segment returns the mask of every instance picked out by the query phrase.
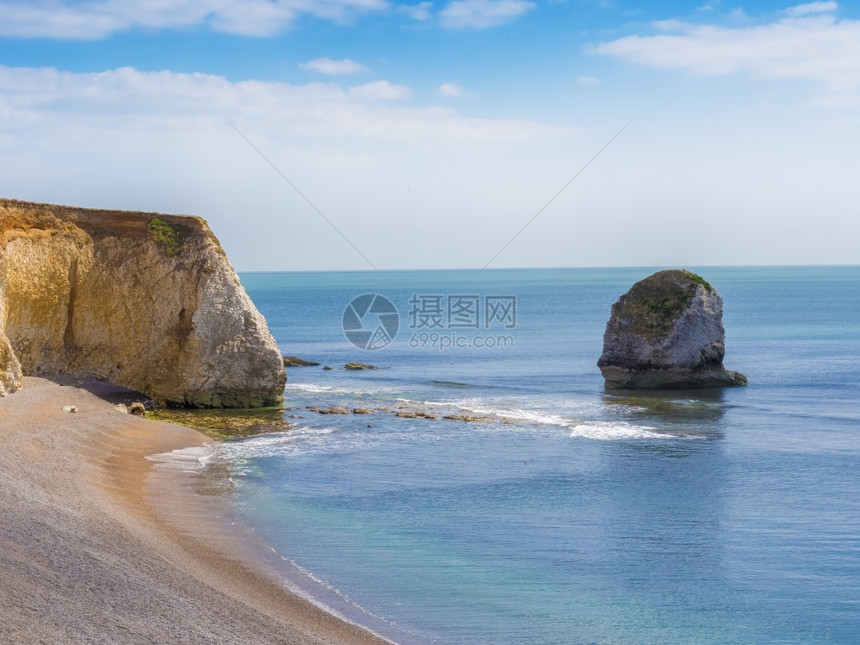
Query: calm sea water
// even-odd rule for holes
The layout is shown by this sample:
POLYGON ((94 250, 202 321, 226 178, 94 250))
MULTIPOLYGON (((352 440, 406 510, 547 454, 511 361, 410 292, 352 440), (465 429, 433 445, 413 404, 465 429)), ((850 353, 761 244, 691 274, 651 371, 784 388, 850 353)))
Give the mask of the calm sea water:
MULTIPOLYGON (((286 397, 296 424, 291 432, 220 444, 217 457, 232 473, 237 514, 284 557, 290 577, 346 614, 405 643, 476 644, 673 643, 858 643, 860 635, 860 267, 841 268, 706 268, 697 270, 723 294, 727 350, 725 365, 748 375, 748 388, 623 396, 605 391, 596 364, 611 303, 652 269, 496 270, 477 275, 470 271, 244 274, 242 280, 284 351, 334 367, 290 368, 286 397), (370 352, 353 346, 341 331, 344 308, 363 292, 385 295, 399 312, 399 332, 388 346, 370 352), (440 417, 450 413, 489 417, 484 422, 398 418, 392 412, 403 406, 440 417), (371 408, 371 415, 318 415, 305 406, 371 408), (381 370, 354 372, 338 369, 351 360, 372 363, 381 370), (515 319, 494 305, 511 303, 515 296, 515 319)), ((360 322, 371 329, 382 319, 369 312, 360 322)))

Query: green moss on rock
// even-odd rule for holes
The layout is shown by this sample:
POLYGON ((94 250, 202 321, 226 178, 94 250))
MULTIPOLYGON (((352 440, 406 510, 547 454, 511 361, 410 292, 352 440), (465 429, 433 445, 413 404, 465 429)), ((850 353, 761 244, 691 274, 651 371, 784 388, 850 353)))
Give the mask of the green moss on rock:
POLYGON ((184 409, 159 409, 145 412, 148 419, 183 425, 197 429, 217 440, 227 440, 289 430, 294 425, 284 418, 284 411, 281 406, 266 408, 221 410, 205 409, 196 410, 184 409))
POLYGON ((634 327, 630 331, 650 339, 657 338, 670 332, 679 316, 690 304, 700 284, 709 292, 714 288, 700 276, 687 270, 668 270, 659 272, 635 284, 613 307, 614 315, 622 319, 633 321, 634 327))

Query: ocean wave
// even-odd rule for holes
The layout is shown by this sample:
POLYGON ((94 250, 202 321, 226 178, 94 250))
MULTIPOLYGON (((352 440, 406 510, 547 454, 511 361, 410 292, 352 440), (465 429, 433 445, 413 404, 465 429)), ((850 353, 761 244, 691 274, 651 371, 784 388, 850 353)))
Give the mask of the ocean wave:
POLYGON ((285 391, 295 391, 311 393, 326 393, 335 391, 334 387, 327 385, 322 385, 307 383, 288 383, 285 386, 285 391))
POLYGON ((307 448, 316 445, 323 445, 327 437, 335 432, 334 428, 327 427, 323 428, 298 427, 285 432, 261 435, 238 441, 219 443, 216 449, 217 456, 233 461, 240 459, 251 459, 283 456, 305 452, 307 448))
MULTIPOLYGON (((531 399, 502 401, 502 402, 473 398, 456 400, 447 403, 470 413, 481 416, 489 416, 504 419, 508 419, 536 425, 549 425, 569 427, 582 421, 582 417, 592 415, 602 409, 600 405, 589 402, 552 402, 553 412, 539 407, 527 407, 518 405, 531 399)), ((437 404, 428 401, 428 405, 437 404)))
POLYGON ((287 383, 285 386, 285 394, 292 392, 297 395, 306 394, 319 394, 343 396, 349 397, 368 396, 376 396, 389 394, 395 391, 391 388, 387 387, 362 388, 360 389, 308 383, 287 383))
POLYGON ((537 425, 546 425, 567 426, 571 420, 561 415, 540 411, 530 410, 514 408, 510 409, 489 407, 485 408, 472 407, 469 411, 479 415, 490 415, 537 425))
POLYGON ((628 439, 679 438, 673 435, 668 435, 655 432, 656 428, 649 426, 639 426, 624 422, 612 422, 591 421, 576 424, 571 428, 570 438, 583 438, 603 441, 628 439))
POLYGON ((175 469, 187 472, 195 472, 203 469, 211 461, 215 454, 215 448, 210 442, 201 446, 194 446, 148 456, 146 458, 164 467, 175 469))
POLYGON ((436 387, 447 388, 461 389, 465 389, 471 387, 471 384, 454 381, 438 380, 429 380, 429 384, 436 387))

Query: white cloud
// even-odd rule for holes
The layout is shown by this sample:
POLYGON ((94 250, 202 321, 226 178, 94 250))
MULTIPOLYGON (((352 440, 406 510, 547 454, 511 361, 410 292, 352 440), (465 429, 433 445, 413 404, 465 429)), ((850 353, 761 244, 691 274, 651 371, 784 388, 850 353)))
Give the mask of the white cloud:
POLYGON ((386 9, 390 6, 388 0, 177 0, 170 2, 159 0, 113 0, 78 2, 71 0, 0 0, 0 36, 27 38, 31 37, 77 40, 94 40, 137 27, 160 29, 184 29, 200 25, 207 25, 216 31, 251 36, 270 36, 288 28, 295 18, 303 14, 338 22, 346 22, 361 14, 386 9))
POLYGON ((412 96, 412 92, 410 88, 406 86, 393 84, 387 81, 381 80, 349 88, 347 92, 349 98, 365 101, 393 101, 405 99, 412 96))
POLYGON ((414 5, 399 5, 396 10, 398 13, 402 13, 407 15, 414 20, 421 21, 428 21, 432 16, 432 12, 433 2, 425 1, 414 5))
POLYGON ((701 75, 726 75, 746 72, 756 78, 771 79, 796 79, 818 82, 833 92, 860 92, 860 20, 837 20, 830 12, 837 7, 834 2, 817 2, 789 9, 781 18, 766 24, 737 27, 692 24, 676 21, 664 21, 659 28, 680 33, 651 36, 631 36, 594 46, 590 49, 599 54, 615 56, 653 67, 680 69, 701 75))
POLYGON ((507 23, 523 15, 535 7, 535 3, 525 0, 456 0, 447 5, 439 14, 441 25, 446 28, 453 29, 472 28, 479 29, 497 26, 507 23))
POLYGON ((460 86, 454 83, 444 83, 439 88, 439 92, 444 96, 450 98, 461 98, 469 95, 469 92, 460 86))
POLYGON ((335 60, 328 58, 318 58, 299 65, 304 69, 331 76, 355 74, 369 71, 368 67, 349 59, 335 60))
POLYGON ((46 128, 38 133, 67 128, 78 131, 116 128, 150 128, 154 133, 177 130, 207 128, 230 121, 254 124, 255 129, 288 136, 373 139, 398 143, 430 142, 509 141, 553 138, 569 134, 568 129, 527 121, 470 118, 442 107, 402 107, 390 102, 410 98, 411 88, 382 80, 347 88, 331 83, 288 84, 277 82, 249 81, 232 82, 220 76, 196 73, 144 72, 129 67, 97 73, 72 73, 49 68, 13 68, 0 66, 0 133, 25 137, 21 129, 33 124, 46 128))
POLYGON ((576 81, 581 84, 595 84, 599 83, 599 79, 595 77, 591 76, 584 75, 580 75, 576 77, 576 81))

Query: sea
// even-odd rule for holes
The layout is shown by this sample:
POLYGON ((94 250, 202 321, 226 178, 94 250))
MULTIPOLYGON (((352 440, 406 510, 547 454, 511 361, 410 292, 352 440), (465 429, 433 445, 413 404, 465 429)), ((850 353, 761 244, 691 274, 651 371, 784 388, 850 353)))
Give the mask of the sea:
POLYGON ((727 368, 747 374, 749 386, 725 389, 623 392, 607 390, 596 364, 611 306, 630 286, 658 268, 591 268, 367 272, 243 273, 240 277, 283 353, 318 362, 318 366, 288 368, 284 416, 293 424, 287 431, 221 442, 206 462, 231 481, 229 499, 236 517, 276 554, 283 581, 335 612, 403 645, 494 645, 812 643, 860 643, 860 267, 692 267, 723 295, 727 368), (378 369, 345 370, 351 361, 373 365, 378 369))

